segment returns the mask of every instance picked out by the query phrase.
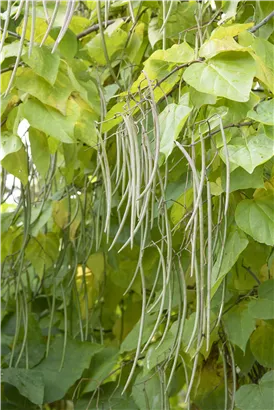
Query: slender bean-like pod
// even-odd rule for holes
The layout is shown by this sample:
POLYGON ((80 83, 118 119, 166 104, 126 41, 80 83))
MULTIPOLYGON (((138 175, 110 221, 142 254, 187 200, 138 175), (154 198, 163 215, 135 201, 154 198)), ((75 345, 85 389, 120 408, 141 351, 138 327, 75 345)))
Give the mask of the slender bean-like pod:
POLYGON ((131 199, 132 195, 131 188, 129 191, 128 202, 125 210, 124 213, 122 220, 120 223, 119 227, 113 240, 113 241, 108 250, 110 251, 112 249, 116 242, 124 226, 126 219, 128 215, 131 204, 131 199))
POLYGON ((40 47, 44 44, 52 28, 57 15, 59 9, 60 3, 61 0, 55 0, 55 5, 52 16, 50 20, 46 31, 42 40, 40 44, 40 47))
POLYGON ((155 245, 159 253, 162 265, 163 283, 163 287, 161 299, 161 303, 159 309, 158 315, 153 329, 145 345, 142 350, 142 354, 145 351, 151 341, 157 330, 160 323, 162 314, 163 312, 165 299, 167 283, 166 266, 163 254, 161 253, 161 249, 156 245, 155 245))
POLYGON ((20 351, 16 362, 14 367, 17 367, 19 364, 23 353, 25 349, 27 344, 28 328, 28 307, 27 300, 24 287, 22 283, 21 290, 22 288, 22 301, 23 303, 22 314, 24 325, 24 335, 20 351))
POLYGON ((16 346, 19 335, 21 325, 22 311, 20 307, 21 302, 21 298, 20 295, 15 298, 16 317, 15 326, 15 332, 13 340, 11 354, 10 356, 9 367, 12 367, 13 360, 16 346))
POLYGON ((110 61, 106 44, 103 26, 101 18, 101 1, 99 0, 97 0, 96 5, 97 12, 97 16, 100 34, 101 35, 102 47, 105 59, 110 72, 112 77, 113 77, 114 82, 120 86, 119 82, 113 69, 110 61))
MULTIPOLYGON (((172 366, 168 382, 167 383, 167 390, 172 380, 176 367, 179 355, 180 348, 181 346, 182 338, 185 322, 187 310, 187 292, 185 278, 183 269, 181 263, 180 259, 178 257, 179 269, 179 275, 181 280, 179 281, 182 283, 183 293, 183 310, 180 319, 179 327, 178 332, 176 339, 177 343, 175 352, 172 366)), ((170 355, 170 359, 171 358, 171 354, 173 354, 173 348, 170 355)))
POLYGON ((151 186, 155 178, 156 173, 158 168, 158 163, 160 151, 160 128, 158 116, 157 111, 156 104, 152 87, 151 83, 145 72, 143 71, 144 74, 148 82, 148 85, 151 97, 151 101, 150 102, 152 113, 154 125, 155 137, 155 143, 154 164, 153 169, 151 173, 149 181, 146 186, 145 188, 137 199, 138 200, 140 199, 147 193, 151 186))
POLYGON ((123 389, 122 394, 124 393, 129 385, 134 373, 136 367, 140 352, 142 344, 142 338, 144 327, 145 320, 146 300, 146 289, 145 278, 143 270, 142 265, 140 265, 141 287, 142 285, 142 309, 140 321, 140 328, 139 333, 134 360, 130 373, 123 389))
POLYGON ((164 19, 162 25, 160 29, 160 33, 163 32, 163 31, 165 28, 169 18, 172 11, 173 3, 173 1, 171 0, 169 8, 166 14, 164 11, 165 7, 164 2, 165 4, 165 0, 163 2, 163 15, 164 19))
POLYGON ((64 339, 63 348, 60 366, 59 369, 59 371, 61 371, 64 364, 65 356, 67 341, 68 328, 67 307, 66 297, 63 285, 61 283, 61 290, 63 302, 64 314, 64 339))
POLYGON ((65 34, 68 28, 74 13, 75 9, 76 0, 70 0, 67 5, 67 7, 64 19, 64 23, 60 31, 53 47, 52 52, 53 53, 55 52, 57 48, 65 34))
POLYGON ((200 295, 201 297, 200 286, 200 280, 199 276, 197 260, 195 260, 195 270, 196 290, 196 311, 195 320, 192 333, 185 351, 188 352, 195 338, 196 332, 197 334, 198 325, 200 320, 201 306, 201 302, 200 295))
POLYGON ((45 16, 47 23, 49 22, 49 18, 46 2, 46 0, 42 0, 43 7, 45 16))
MULTIPOLYGON (((19 49, 17 54, 16 59, 12 73, 6 90, 5 92, 5 96, 7 96, 10 90, 17 71, 17 69, 19 65, 22 52, 27 29, 28 18, 29 6, 29 0, 25 0, 25 9, 23 21, 23 25, 21 37, 19 45, 19 49)), ((24 0, 23 0, 22 5, 23 8, 23 4, 24 0)), ((19 7, 20 9, 21 4, 21 2, 19 7)))
POLYGON ((211 297, 211 286, 212 264, 212 207, 211 198, 210 183, 211 182, 207 181, 207 208, 208 230, 207 253, 207 299, 206 308, 207 312, 206 317, 206 348, 209 352, 210 342, 210 319, 211 297))
POLYGON ((230 342, 228 340, 227 344, 230 356, 231 361, 232 379, 232 395, 231 399, 230 408, 229 410, 233 410, 235 405, 235 397, 237 386, 237 379, 235 361, 233 349, 230 342))
POLYGON ((134 11, 132 6, 132 2, 130 1, 128 1, 129 12, 131 17, 131 19, 134 25, 136 22, 136 20, 134 15, 134 11))
POLYGON ((29 45, 28 53, 29 57, 31 55, 34 42, 35 29, 36 11, 35 0, 31 0, 32 6, 32 14, 31 31, 29 45))
POLYGON ((169 329, 170 322, 171 318, 172 306, 172 299, 171 286, 170 281, 167 286, 168 286, 168 303, 167 314, 167 318, 165 328, 161 338, 155 349, 156 350, 161 346, 169 329))
POLYGON ((227 410, 228 402, 228 387, 227 370, 227 365, 225 356, 223 346, 219 346, 219 351, 222 358, 223 364, 224 385, 225 394, 224 399, 224 410, 227 410))
POLYGON ((20 2, 18 8, 18 9, 14 17, 14 20, 17 20, 19 17, 23 8, 24 4, 27 0, 20 0, 20 2))
POLYGON ((12 3, 11 1, 8 1, 7 6, 7 12, 6 10, 7 15, 4 26, 1 40, 0 47, 0 52, 2 52, 2 50, 6 37, 8 31, 9 21, 10 23, 10 18, 12 3))
POLYGON ((50 317, 49 323, 47 340, 46 349, 46 354, 45 352, 46 357, 48 357, 50 345, 52 328, 53 327, 53 323, 55 311, 56 299, 56 284, 54 279, 53 282, 52 299, 52 303, 50 317))

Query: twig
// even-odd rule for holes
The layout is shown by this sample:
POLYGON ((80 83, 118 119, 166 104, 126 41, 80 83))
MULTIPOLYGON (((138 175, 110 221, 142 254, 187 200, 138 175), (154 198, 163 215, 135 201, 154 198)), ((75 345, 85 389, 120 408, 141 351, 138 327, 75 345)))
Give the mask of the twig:
MULTIPOLYGON (((9 30, 7 30, 7 33, 12 36, 18 38, 16 39, 21 39, 21 36, 18 34, 9 30)), ((0 29, 1 31, 5 31, 4 30, 1 26, 0 29)))
POLYGON ((261 283, 261 282, 258 278, 255 273, 251 271, 250 267, 246 267, 242 262, 242 267, 251 275, 258 284, 259 286, 261 283))
POLYGON ((272 12, 267 16, 259 23, 251 28, 249 31, 252 33, 256 32, 256 31, 264 25, 270 20, 274 17, 274 11, 272 12))
POLYGON ((157 82, 153 89, 154 89, 164 82, 167 79, 176 72, 184 68, 188 67, 193 64, 196 63, 200 63, 204 61, 204 59, 196 59, 198 60, 194 60, 188 63, 182 64, 178 66, 177 66, 170 72, 164 77, 159 81, 157 81, 157 82))
MULTIPOLYGON (((0 70, 0 74, 10 71, 14 69, 14 65, 10 65, 12 66, 9 66, 0 70)), ((17 66, 21 66, 25 64, 22 62, 17 66)))
MULTIPOLYGON (((233 124, 229 124, 223 127, 223 129, 231 128, 236 127, 234 128, 238 128, 246 126, 250 126, 254 124, 254 121, 250 121, 241 123, 233 124)), ((212 132, 211 131, 209 135, 212 136, 220 132, 221 130, 222 129, 218 129, 212 132)))
MULTIPOLYGON (((94 24, 94 25, 86 29, 82 32, 77 35, 77 39, 80 39, 90 34, 91 33, 99 30, 100 26, 99 24, 94 24)), ((116 22, 118 20, 116 19, 111 19, 102 23, 104 27, 105 26, 106 27, 116 22)), ((126 17, 121 17, 125 22, 131 18, 128 16, 126 17)))

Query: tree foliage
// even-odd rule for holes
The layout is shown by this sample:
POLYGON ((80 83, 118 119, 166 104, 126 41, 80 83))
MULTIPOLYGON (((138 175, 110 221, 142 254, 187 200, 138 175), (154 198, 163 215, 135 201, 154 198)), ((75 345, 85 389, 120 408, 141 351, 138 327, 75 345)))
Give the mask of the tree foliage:
POLYGON ((67 408, 137 410, 153 409, 244 410, 273 408, 274 253, 273 83, 273 7, 271 1, 110 1, 32 2, 22 0, 1 3, 2 38, 1 43, 2 82, 1 130, 2 196, 1 213, 3 409, 59 408, 65 399, 67 408))

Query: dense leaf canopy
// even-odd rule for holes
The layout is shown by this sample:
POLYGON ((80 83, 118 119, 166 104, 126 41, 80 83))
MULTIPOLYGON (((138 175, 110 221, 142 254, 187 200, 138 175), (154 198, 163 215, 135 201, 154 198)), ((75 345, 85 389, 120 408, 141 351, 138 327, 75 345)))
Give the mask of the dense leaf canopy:
POLYGON ((1 195, 2 329, 2 409, 38 409, 201 410, 264 410, 273 408, 274 330, 274 120, 273 99, 274 77, 274 45, 273 5, 271 1, 129 1, 125 0, 87 1, 20 1, 1 1, 1 71, 2 75, 1 138, 2 188, 1 195))

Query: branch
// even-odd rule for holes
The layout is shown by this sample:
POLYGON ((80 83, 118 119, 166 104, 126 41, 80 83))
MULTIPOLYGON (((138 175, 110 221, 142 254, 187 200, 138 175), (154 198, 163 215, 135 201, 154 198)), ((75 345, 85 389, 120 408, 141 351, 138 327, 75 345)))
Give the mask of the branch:
MULTIPOLYGON (((10 71, 14 69, 14 65, 10 65, 12 66, 9 66, 0 70, 0 74, 10 71)), ((22 63, 21 61, 18 66, 18 67, 24 65, 23 61, 22 63)))
MULTIPOLYGON (((223 127, 223 129, 233 128, 235 128, 233 127, 238 128, 246 126, 250 126, 254 124, 254 121, 250 121, 241 123, 233 124, 229 124, 223 127)), ((218 129, 214 131, 209 134, 211 136, 212 136, 220 132, 221 130, 222 129, 218 129)))
POLYGON ((159 81, 157 81, 157 82, 153 89, 154 89, 158 86, 160 86, 163 82, 176 72, 184 68, 188 67, 193 64, 196 63, 200 63, 204 61, 204 59, 196 59, 198 60, 194 60, 188 63, 182 64, 178 66, 177 66, 170 72, 164 77, 159 81))
POLYGON ((249 273, 258 284, 259 286, 261 283, 261 282, 258 278, 255 273, 251 271, 250 267, 246 267, 242 262, 242 267, 249 273))
MULTIPOLYGON (((12 36, 13 36, 18 39, 21 39, 21 36, 18 34, 9 30, 7 30, 7 33, 12 36)), ((0 30, 3 31, 4 31, 4 28, 0 27, 0 30)))
MULTIPOLYGON (((94 24, 94 25, 86 29, 82 32, 80 33, 76 36, 78 40, 88 35, 93 32, 98 31, 100 27, 99 24, 94 24)), ((107 27, 112 24, 116 22, 118 20, 116 19, 110 19, 112 20, 108 20, 102 23, 103 26, 107 27)), ((125 22, 131 18, 128 16, 126 17, 121 17, 125 22)))
POLYGON ((249 31, 252 33, 256 32, 256 31, 264 25, 270 20, 274 17, 274 11, 272 12, 267 16, 259 23, 251 28, 249 31))

